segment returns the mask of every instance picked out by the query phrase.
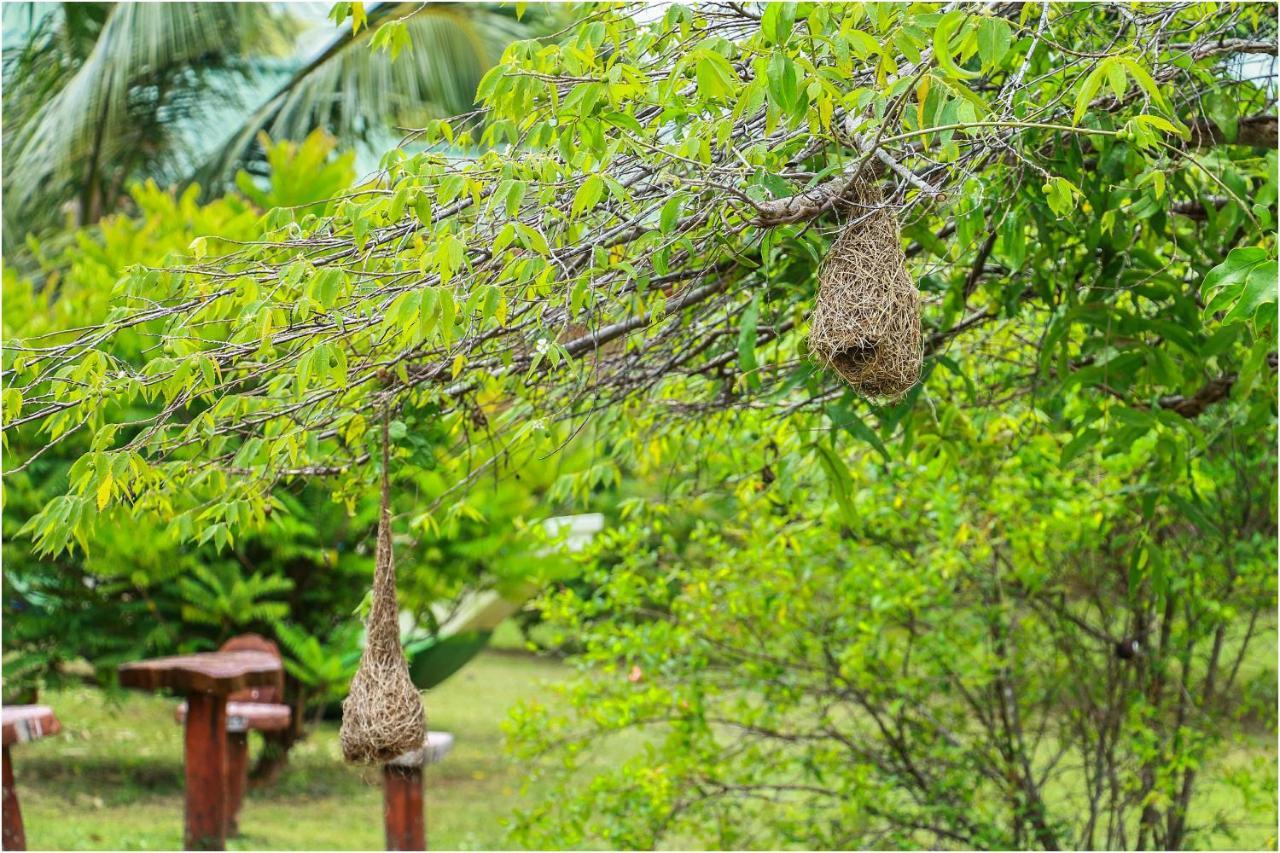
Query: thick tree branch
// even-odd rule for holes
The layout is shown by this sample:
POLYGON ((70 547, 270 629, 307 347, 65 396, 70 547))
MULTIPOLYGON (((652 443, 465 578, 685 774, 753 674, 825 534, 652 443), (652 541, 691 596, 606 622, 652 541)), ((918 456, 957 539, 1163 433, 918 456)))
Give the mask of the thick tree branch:
MULTIPOLYGON (((1212 405, 1227 398, 1237 379, 1237 373, 1225 374, 1210 381, 1190 396, 1180 395, 1172 395, 1160 398, 1158 403, 1161 408, 1172 411, 1185 418, 1192 419, 1199 417, 1212 405)), ((1277 364, 1277 353, 1268 354, 1267 363, 1275 371, 1277 364)))

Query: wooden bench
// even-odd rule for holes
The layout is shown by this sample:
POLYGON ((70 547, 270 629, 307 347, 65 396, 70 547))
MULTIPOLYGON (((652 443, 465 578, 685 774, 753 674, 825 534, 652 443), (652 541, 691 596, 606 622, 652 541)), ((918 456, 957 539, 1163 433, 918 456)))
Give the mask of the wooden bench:
POLYGON ((0 726, 2 730, 3 752, 3 820, 2 841, 4 850, 26 850, 25 835, 11 762, 10 749, 12 745, 37 740, 57 733, 60 729, 59 721, 49 707, 37 705, 19 705, 0 708, 0 726))
POLYGON ((171 690, 187 695, 184 736, 185 804, 184 850, 224 850, 227 830, 229 749, 227 733, 229 696, 258 688, 283 688, 283 669, 279 656, 268 651, 243 649, 160 658, 124 664, 117 669, 122 686, 149 691, 171 690))
MULTIPOLYGON (((227 755, 226 776, 227 799, 226 804, 226 833, 229 837, 239 835, 238 817, 248 783, 249 763, 248 731, 267 732, 286 730, 291 722, 291 707, 280 702, 283 697, 282 686, 267 685, 234 692, 227 697, 226 720, 227 755)), ((258 651, 274 655, 279 660, 281 655, 275 643, 256 634, 246 634, 231 639, 220 648, 221 652, 258 651)), ((188 705, 184 701, 175 708, 175 719, 185 725, 188 705)))
POLYGON ((424 748, 403 755, 384 766, 384 821, 387 849, 393 851, 426 851, 425 812, 423 788, 423 767, 443 760, 453 746, 453 735, 443 732, 428 732, 424 748))

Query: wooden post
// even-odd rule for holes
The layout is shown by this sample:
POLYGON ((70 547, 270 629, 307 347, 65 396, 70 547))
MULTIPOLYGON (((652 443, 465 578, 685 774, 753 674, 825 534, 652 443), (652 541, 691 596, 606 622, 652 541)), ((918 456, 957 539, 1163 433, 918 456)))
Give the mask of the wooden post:
POLYGON ((238 836, 238 816, 242 803, 247 782, 248 766, 248 728, 240 730, 229 729, 227 733, 226 802, 226 836, 231 837, 238 836))
POLYGON ((226 773, 227 765, 226 696, 192 692, 187 696, 188 708, 185 731, 185 817, 184 850, 225 850, 227 788, 226 773))
POLYGON ((4 850, 26 850, 25 835, 14 780, 9 745, 4 745, 3 750, 3 831, 2 836, 4 850))
POLYGON ((402 764, 390 763, 384 766, 384 815, 387 851, 426 851, 425 814, 423 795, 423 769, 420 762, 416 764, 402 764))

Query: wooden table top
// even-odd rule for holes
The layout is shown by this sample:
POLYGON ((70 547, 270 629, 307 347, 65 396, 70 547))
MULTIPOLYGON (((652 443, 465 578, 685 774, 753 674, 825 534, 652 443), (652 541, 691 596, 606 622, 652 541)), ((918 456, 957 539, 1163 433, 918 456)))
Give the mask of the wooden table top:
POLYGON ((118 669, 121 686, 150 691, 169 689, 184 693, 206 693, 223 696, 236 691, 257 687, 281 684, 283 676, 281 659, 267 652, 253 651, 220 651, 158 658, 123 664, 118 669))
POLYGON ((8 746, 15 743, 24 743, 55 734, 60 730, 60 725, 52 710, 48 706, 34 705, 4 706, 0 711, 2 721, 3 745, 8 746))

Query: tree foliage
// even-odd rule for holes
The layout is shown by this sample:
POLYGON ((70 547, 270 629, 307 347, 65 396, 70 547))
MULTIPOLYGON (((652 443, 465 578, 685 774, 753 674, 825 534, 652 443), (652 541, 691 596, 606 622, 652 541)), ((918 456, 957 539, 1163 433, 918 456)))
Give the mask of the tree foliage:
MULTIPOLYGON (((304 694, 313 686, 327 693, 343 690, 346 682, 331 678, 346 654, 358 653, 359 627, 355 616, 372 576, 377 500, 371 494, 336 503, 322 479, 275 489, 266 523, 237 537, 232 549, 224 529, 184 542, 162 518, 141 519, 106 509, 78 552, 39 556, 21 530, 41 508, 68 488, 70 478, 91 446, 84 431, 46 448, 34 429, 7 435, 4 519, 4 635, 7 695, 58 683, 69 663, 86 660, 108 684, 119 662, 153 655, 215 648, 231 636, 249 630, 276 636, 307 659, 295 663, 304 694)), ((247 184, 252 200, 233 195, 200 204, 196 187, 178 195, 149 184, 133 188, 130 215, 115 215, 46 244, 31 240, 31 257, 19 259, 29 278, 5 261, 3 335, 8 339, 101 322, 112 309, 112 285, 135 264, 153 265, 209 231, 246 242, 258 236, 261 211, 280 204, 304 208, 346 188, 354 178, 351 153, 337 153, 333 139, 314 133, 301 143, 278 142, 267 149, 273 171, 265 185, 247 184)), ((435 636, 437 609, 447 610, 463 593, 487 589, 512 590, 535 578, 554 577, 566 567, 537 554, 545 546, 532 522, 555 511, 561 501, 547 495, 560 470, 580 464, 581 450, 548 460, 526 460, 521 481, 491 481, 451 501, 448 511, 429 518, 414 508, 419 498, 446 493, 452 484, 435 463, 432 425, 415 423, 409 443, 417 473, 403 478, 395 506, 403 533, 396 545, 407 582, 400 597, 423 637, 435 636)), ((135 365, 144 364, 159 338, 139 328, 111 340, 112 359, 135 365)), ((121 411, 120 417, 148 417, 157 410, 145 402, 121 411)), ((392 427, 403 437, 410 427, 398 419, 392 427)))
POLYGON ((595 547, 582 585, 548 592, 539 603, 547 635, 576 649, 580 676, 515 713, 509 732, 517 753, 533 769, 526 791, 534 800, 516 823, 516 843, 533 847, 776 849, 1183 849, 1265 845, 1276 784, 1274 765, 1247 749, 1274 732, 1276 503, 1273 435, 1251 429, 1238 403, 1212 421, 1206 442, 1194 449, 1149 435, 1112 454, 1092 446, 1064 466, 1061 455, 1074 438, 1022 404, 950 413, 888 462, 869 452, 844 460, 786 424, 757 412, 717 418, 734 441, 708 442, 676 434, 657 438, 626 464, 648 478, 678 458, 699 455, 702 469, 667 497, 638 501, 595 547))
MULTIPOLYGON (((1121 443, 1192 416, 1234 387, 1246 392, 1267 370, 1275 298, 1263 291, 1254 310, 1205 315, 1198 294, 1204 275, 1241 244, 1274 256, 1275 151, 1215 143, 1269 121, 1274 90, 1231 71, 1233 57, 1268 46, 1275 19, 1265 7, 1110 9, 931 10, 925 7, 814 6, 798 17, 784 4, 762 18, 733 6, 671 7, 660 21, 642 25, 624 10, 598 9, 558 44, 516 43, 480 86, 487 122, 474 140, 467 120, 432 124, 423 137, 457 147, 479 140, 496 147, 473 158, 391 151, 383 176, 312 214, 283 208, 266 214, 264 238, 247 245, 203 235, 182 255, 119 280, 114 313, 92 328, 7 342, 8 428, 38 423, 49 441, 84 428, 95 434, 67 495, 49 503, 31 525, 44 548, 63 548, 110 505, 169 515, 190 534, 261 522, 273 482, 316 472, 368 477, 368 420, 379 408, 439 409, 442 431, 456 441, 486 431, 502 446, 545 440, 542 426, 640 396, 676 417, 731 406, 776 406, 781 411, 840 411, 864 422, 869 410, 805 361, 801 332, 827 230, 839 226, 841 191, 862 171, 884 172, 925 290, 929 366, 965 370, 952 356, 958 336, 980 341, 990 328, 1021 328, 1040 339, 1030 383, 973 389, 978 400, 1034 388, 1049 413, 1073 420, 1081 443, 1098 439, 1102 419, 1124 418, 1108 439, 1121 443), (141 324, 162 340, 142 366, 120 363, 105 348, 141 324), (130 423, 108 417, 112 404, 153 400, 159 413, 130 423), (1234 125, 1202 119, 1203 104, 1227 100, 1238 113, 1234 125), (754 318, 754 334, 739 345, 745 318, 754 318)), ((880 412, 880 427, 902 421, 920 395, 880 412)), ((1228 275, 1217 289, 1232 294, 1244 285, 1228 275)))

